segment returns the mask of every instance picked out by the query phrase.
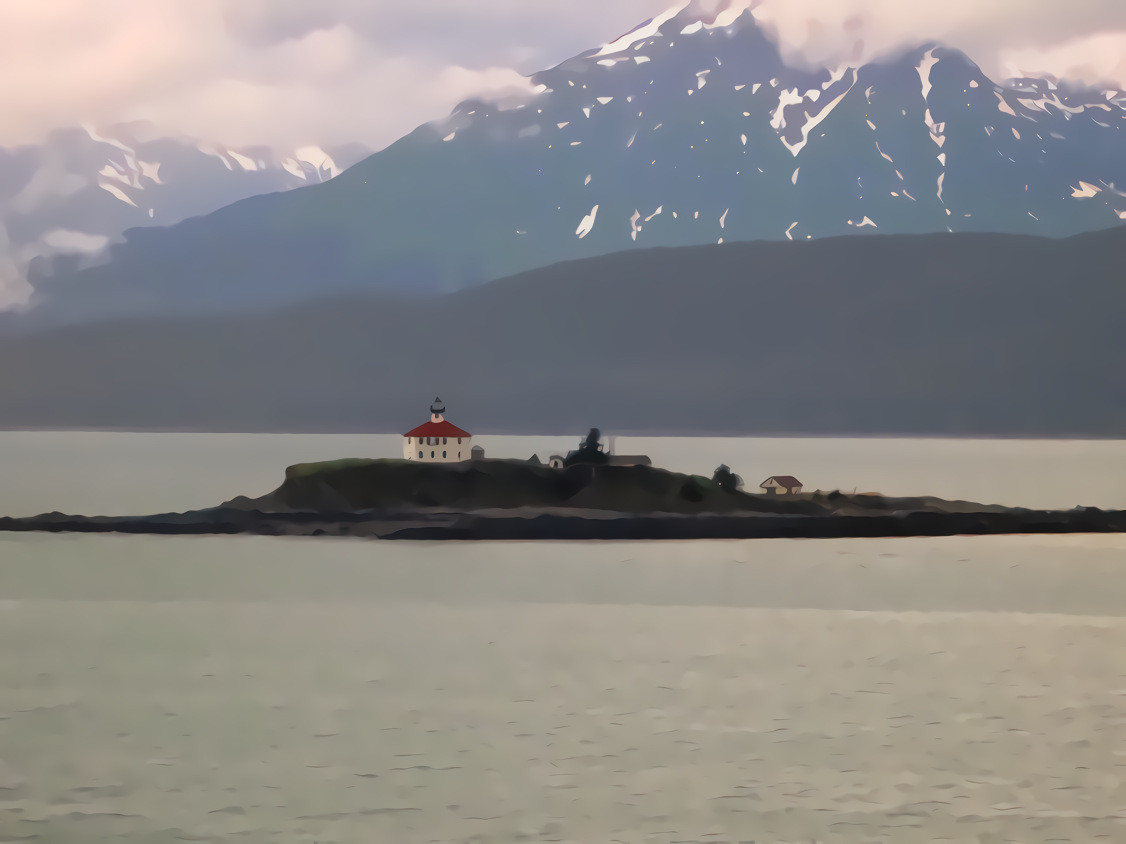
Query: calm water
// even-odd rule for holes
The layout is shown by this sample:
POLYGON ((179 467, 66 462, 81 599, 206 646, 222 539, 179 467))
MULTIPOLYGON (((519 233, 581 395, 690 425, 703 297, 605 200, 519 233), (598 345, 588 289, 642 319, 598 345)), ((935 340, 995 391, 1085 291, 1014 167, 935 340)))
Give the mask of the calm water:
MULTIPOLYGON (((1100 536, 626 543, 417 543, 250 537, 0 535, 0 841, 499 842, 1001 842, 1126 841, 1126 536, 1100 536)), ((659 465, 706 474, 725 461, 753 485, 770 474, 793 473, 811 487, 922 493, 1033 506, 1126 506, 1126 443, 906 440, 622 440, 617 450, 649 453, 659 465)), ((208 506, 232 495, 268 492, 290 462, 397 451, 398 438, 0 433, 0 513, 138 513, 208 506)), ((525 456, 573 447, 572 438, 485 438, 490 455, 525 456)))

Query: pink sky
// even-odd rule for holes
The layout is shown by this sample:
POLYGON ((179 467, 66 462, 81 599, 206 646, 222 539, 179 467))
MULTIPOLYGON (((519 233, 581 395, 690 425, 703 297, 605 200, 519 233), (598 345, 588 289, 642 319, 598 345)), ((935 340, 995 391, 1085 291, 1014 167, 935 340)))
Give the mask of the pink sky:
MULTIPOLYGON (((443 115, 468 94, 525 85, 523 76, 608 41, 670 6, 669 0, 476 0, 409 0, 98 0, 9 0, 0 4, 0 98, 2 147, 34 142, 55 127, 145 119, 162 129, 233 145, 258 143, 288 145, 358 141, 378 149, 419 124, 443 115)), ((851 56, 858 45, 866 58, 922 40, 938 39, 964 50, 996 79, 1026 71, 1126 85, 1126 4, 1119 0, 939 0, 702 0, 701 6, 754 5, 757 18, 776 32, 789 58, 819 62, 851 56)))

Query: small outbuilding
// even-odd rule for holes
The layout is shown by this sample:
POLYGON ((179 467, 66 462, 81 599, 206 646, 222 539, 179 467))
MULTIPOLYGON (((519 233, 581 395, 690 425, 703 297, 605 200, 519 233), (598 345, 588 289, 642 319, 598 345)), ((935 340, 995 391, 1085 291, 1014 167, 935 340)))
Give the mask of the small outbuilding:
POLYGON ((783 475, 781 476, 772 476, 768 478, 760 484, 760 489, 764 490, 767 494, 798 494, 802 492, 802 483, 793 476, 783 475))
POLYGON ((621 455, 614 453, 615 439, 610 437, 608 450, 600 440, 600 431, 593 427, 585 440, 581 441, 578 449, 570 452, 566 456, 555 454, 549 456, 548 465, 552 468, 562 468, 566 466, 581 463, 618 466, 652 466, 651 459, 646 455, 621 455))

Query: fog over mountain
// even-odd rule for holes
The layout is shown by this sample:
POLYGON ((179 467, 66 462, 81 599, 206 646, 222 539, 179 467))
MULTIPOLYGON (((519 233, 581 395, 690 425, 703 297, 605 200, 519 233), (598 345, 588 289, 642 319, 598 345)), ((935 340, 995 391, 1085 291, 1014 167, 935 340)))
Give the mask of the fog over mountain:
POLYGON ((608 44, 532 76, 536 94, 500 102, 466 100, 447 118, 423 126, 325 184, 246 200, 172 227, 135 230, 104 265, 83 269, 61 264, 35 272, 37 313, 45 319, 84 319, 101 314, 210 312, 252 309, 347 292, 437 292, 454 290, 557 261, 633 248, 757 240, 814 239, 854 233, 1001 232, 1064 236, 1120 224, 1126 216, 1125 94, 1048 79, 1024 79, 998 85, 962 52, 936 44, 923 44, 880 62, 813 69, 788 62, 751 14, 735 4, 709 16, 696 6, 662 15, 608 44))
POLYGON ((154 126, 138 123, 105 128, 78 127, 53 131, 43 143, 0 150, 0 307, 27 297, 25 274, 30 265, 57 254, 79 256, 71 265, 95 262, 109 244, 119 241, 126 230, 140 226, 167 225, 210 212, 245 197, 324 182, 371 152, 357 143, 324 149, 312 145, 288 151, 259 146, 235 148, 161 134, 154 126))

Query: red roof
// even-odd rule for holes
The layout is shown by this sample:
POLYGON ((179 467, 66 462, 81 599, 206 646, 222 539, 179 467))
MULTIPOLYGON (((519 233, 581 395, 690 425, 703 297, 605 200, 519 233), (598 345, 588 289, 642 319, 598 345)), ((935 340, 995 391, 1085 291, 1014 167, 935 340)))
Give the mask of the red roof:
POLYGON ((442 422, 437 422, 429 421, 407 432, 402 436, 409 437, 461 437, 466 438, 472 435, 447 421, 443 420, 442 422))
POLYGON ((794 476, 785 475, 780 476, 772 476, 760 484, 760 488, 764 487, 772 480, 776 481, 779 485, 785 488, 790 489, 803 486, 794 476))

